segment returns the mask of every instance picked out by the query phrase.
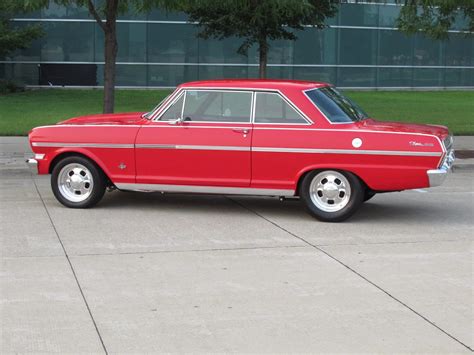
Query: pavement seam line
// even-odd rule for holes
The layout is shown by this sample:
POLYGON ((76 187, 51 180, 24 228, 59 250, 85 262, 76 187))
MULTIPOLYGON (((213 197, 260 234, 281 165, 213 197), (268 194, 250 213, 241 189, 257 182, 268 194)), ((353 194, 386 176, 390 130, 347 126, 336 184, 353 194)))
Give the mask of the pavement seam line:
POLYGON ((382 292, 401 305, 409 310, 420 318, 446 335, 456 342, 472 352, 474 351, 472 348, 443 329, 425 316, 420 313, 413 308, 396 297, 360 273, 332 255, 330 253, 314 244, 311 243, 299 236, 259 213, 251 209, 245 205, 229 197, 226 198, 250 212, 265 220, 281 230, 298 239, 315 249, 324 254, 344 267, 362 279, 382 292))
POLYGON ((201 249, 179 250, 169 250, 147 251, 128 252, 110 253, 92 253, 76 254, 72 254, 71 257, 78 257, 101 256, 106 256, 129 255, 141 255, 156 254, 179 253, 186 253, 203 252, 226 251, 256 250, 275 249, 300 248, 307 248, 307 245, 289 245, 287 246, 277 246, 255 247, 248 247, 226 248, 219 248, 201 249))
POLYGON ((35 180, 31 173, 31 178, 43 205, 52 227, 55 233, 63 251, 79 290, 88 312, 96 331, 105 354, 109 354, 107 350, 101 335, 96 322, 93 316, 90 308, 75 271, 71 261, 67 252, 54 223, 47 207, 39 190, 35 180))

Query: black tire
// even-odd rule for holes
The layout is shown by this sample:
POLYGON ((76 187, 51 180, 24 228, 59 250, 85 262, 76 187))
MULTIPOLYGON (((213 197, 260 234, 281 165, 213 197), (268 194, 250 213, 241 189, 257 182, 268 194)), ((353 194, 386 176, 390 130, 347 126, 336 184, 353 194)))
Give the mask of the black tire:
POLYGON ((364 202, 369 201, 371 199, 376 195, 376 192, 372 191, 373 190, 366 189, 364 195, 363 203, 364 202))
MULTIPOLYGON (((51 185, 53 193, 58 201, 65 206, 71 208, 88 208, 97 204, 102 198, 106 189, 106 176, 99 167, 89 159, 79 156, 70 156, 61 160, 54 166, 51 177, 51 185), (67 172, 62 170, 76 164, 79 168, 81 166, 85 167, 84 171, 87 171, 87 177, 91 182, 89 183, 90 189, 83 196, 87 195, 87 197, 80 201, 75 201, 68 197, 68 193, 64 191, 69 189, 66 187, 60 188, 59 177, 67 172)), ((87 180, 84 185, 87 186, 87 180)), ((79 173, 82 174, 83 170, 79 173)), ((70 191, 73 188, 69 188, 70 191)))
MULTIPOLYGON (((328 222, 339 222, 347 219, 354 214, 363 202, 364 194, 364 187, 357 176, 349 172, 334 170, 319 170, 308 173, 303 179, 300 186, 300 196, 310 214, 314 217, 321 221, 328 222), (314 179, 316 181, 325 176, 323 174, 332 174, 332 176, 338 176, 342 175, 346 180, 350 188, 349 198, 346 194, 344 203, 341 202, 341 209, 334 211, 327 211, 319 207, 312 199, 310 189, 314 179)), ((342 192, 337 192, 338 196, 342 192)), ((312 197, 317 200, 317 196, 312 197)), ((342 177, 340 180, 339 181, 344 180, 342 177)))

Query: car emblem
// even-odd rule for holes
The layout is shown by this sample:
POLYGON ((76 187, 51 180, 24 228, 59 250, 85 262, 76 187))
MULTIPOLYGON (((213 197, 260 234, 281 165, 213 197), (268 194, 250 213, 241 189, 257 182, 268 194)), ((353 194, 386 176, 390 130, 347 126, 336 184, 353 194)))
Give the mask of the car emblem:
POLYGON ((435 146, 431 143, 423 143, 414 141, 410 141, 409 144, 412 146, 430 147, 431 147, 435 146))
POLYGON ((127 167, 126 166, 122 161, 118 166, 119 169, 123 170, 127 167))

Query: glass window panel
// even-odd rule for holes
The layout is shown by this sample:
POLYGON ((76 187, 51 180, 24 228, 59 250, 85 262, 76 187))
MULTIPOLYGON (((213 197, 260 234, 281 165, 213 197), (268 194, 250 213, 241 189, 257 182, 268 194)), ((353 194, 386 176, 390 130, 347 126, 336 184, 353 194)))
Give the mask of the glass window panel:
POLYGON ((367 118, 367 114, 356 104, 346 97, 333 87, 323 87, 323 88, 306 91, 306 94, 311 101, 319 108, 330 121, 334 123, 355 122, 367 118))
POLYGON ((442 41, 430 39, 426 37, 422 34, 416 34, 415 37, 414 63, 414 65, 442 65, 443 61, 442 48, 442 41))
MULTIPOLYGON (((275 65, 277 66, 267 66, 267 78, 272 79, 292 79, 293 77, 293 73, 294 67, 286 66, 281 66, 275 65)), ((259 68, 260 67, 256 66, 255 67, 251 67, 251 69, 253 74, 252 77, 249 69, 249 77, 259 78, 258 77, 259 68)))
POLYGON ((378 24, 378 5, 360 4, 341 4, 340 9, 340 25, 349 26, 370 26, 376 27, 378 24))
MULTIPOLYGON (((117 31, 118 47, 117 62, 133 62, 137 63, 146 62, 146 38, 147 34, 146 27, 148 25, 141 23, 117 23, 117 31)), ((96 32, 96 37, 95 44, 96 42, 95 60, 102 62, 104 61, 104 33, 101 29, 97 27, 96 32)))
MULTIPOLYGON (((8 55, 6 57, 7 60, 28 61, 39 61, 41 57, 40 58, 41 51, 41 47, 45 40, 46 36, 35 40, 27 47, 29 48, 21 49, 12 52, 8 55)), ((37 24, 39 22, 13 22, 11 27, 20 29, 33 24, 37 24)))
POLYGON ((339 67, 338 70, 338 81, 337 86, 344 87, 375 87, 375 68, 364 68, 352 67, 354 68, 346 67, 339 67))
POLYGON ((445 43, 446 47, 446 66, 469 66, 473 64, 472 59, 472 54, 474 39, 472 36, 466 37, 464 34, 450 33, 449 38, 445 43))
POLYGON ((449 87, 450 86, 474 86, 474 69, 469 69, 445 69, 445 85, 449 87))
POLYGON ((184 102, 184 94, 181 94, 179 99, 173 104, 161 115, 160 120, 165 121, 178 120, 176 119, 181 118, 183 102, 184 102))
POLYGON ((54 3, 54 2, 50 2, 47 8, 42 9, 41 13, 41 17, 47 19, 54 19, 58 18, 67 19, 85 19, 89 18, 89 12, 87 7, 78 6, 72 3, 67 6, 62 6, 54 3))
POLYGON ((187 20, 187 15, 183 13, 179 12, 167 12, 166 10, 159 8, 154 8, 148 15, 148 20, 153 21, 182 21, 186 22, 187 20))
POLYGON ((37 64, 6 64, 5 66, 6 74, 6 78, 13 81, 21 84, 30 85, 39 85, 39 70, 37 64))
MULTIPOLYGON (((287 40, 278 40, 276 41, 270 41, 269 45, 270 45, 268 53, 268 63, 273 64, 292 64, 294 55, 294 42, 287 40)), ((297 35, 300 33, 296 33, 297 35)))
POLYGON ((297 33, 298 39, 294 43, 293 64, 336 64, 337 40, 337 30, 333 28, 329 28, 322 30, 314 28, 306 28, 305 30, 297 33))
POLYGON ((190 90, 186 92, 183 116, 185 121, 189 121, 233 122, 250 122, 251 104, 252 96, 252 92, 213 91, 195 90, 190 90))
MULTIPOLYGON (((129 5, 129 11, 123 14, 119 14, 118 17, 119 20, 146 20, 147 16, 147 14, 146 13, 138 12, 134 9, 133 5, 133 1, 128 1, 129 5)), ((104 8, 105 6, 105 0, 94 0, 96 8, 104 8)))
POLYGON ((247 78, 248 74, 248 66, 209 66, 200 66, 195 68, 198 70, 199 80, 217 79, 230 78, 247 78))
POLYGON ((357 29, 339 29, 340 33, 340 41, 339 45, 340 55, 340 64, 356 64, 361 65, 366 64, 376 64, 377 42, 377 30, 357 29))
MULTIPOLYGON (((116 65, 116 86, 147 86, 147 65, 116 65)), ((98 85, 104 85, 104 65, 98 65, 97 77, 98 81, 98 85)))
POLYGON ((435 69, 421 68, 417 68, 412 71, 414 72, 413 77, 413 86, 418 87, 429 87, 444 86, 444 69, 435 69))
POLYGON ((392 28, 396 27, 396 22, 398 18, 400 12, 401 6, 379 5, 379 26, 382 27, 388 27, 392 28))
POLYGON ((230 38, 228 39, 219 40, 215 39, 206 39, 208 40, 199 39, 199 62, 210 63, 241 63, 246 64, 248 61, 248 57, 237 53, 238 48, 242 44, 243 40, 236 38, 230 38))
POLYGON ((380 35, 378 59, 378 65, 413 65, 413 56, 414 36, 407 36, 399 31, 389 30, 380 30, 379 35, 380 35))
POLYGON ((195 26, 187 24, 160 24, 148 23, 148 61, 160 63, 196 63, 198 60, 198 40, 196 37, 196 30, 195 26))
POLYGON ((336 82, 336 67, 294 67, 293 70, 293 78, 299 80, 318 81, 335 84, 336 82))
POLYGON ((262 93, 258 92, 256 95, 255 120, 256 123, 270 123, 295 124, 307 123, 305 119, 277 93, 262 93))
POLYGON ((46 33, 43 39, 43 44, 41 50, 41 59, 44 61, 69 61, 90 62, 94 60, 94 28, 95 24, 91 22, 48 22, 42 24, 46 33))
POLYGON ((378 68, 378 85, 376 86, 383 87, 412 87, 412 68, 378 68))
POLYGON ((148 86, 158 86, 173 87, 185 82, 198 80, 198 66, 176 65, 163 66, 161 65, 148 65, 148 86))
POLYGON ((337 25, 339 21, 339 17, 340 11, 338 10, 336 14, 333 17, 327 18, 326 17, 325 24, 329 26, 333 25, 337 25))

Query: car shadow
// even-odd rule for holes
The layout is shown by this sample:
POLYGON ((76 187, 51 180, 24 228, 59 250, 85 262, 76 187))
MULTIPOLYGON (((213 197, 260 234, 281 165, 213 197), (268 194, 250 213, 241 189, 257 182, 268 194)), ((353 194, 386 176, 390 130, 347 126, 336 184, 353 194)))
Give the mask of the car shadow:
MULTIPOLYGON (((201 194, 149 193, 115 191, 106 195, 96 208, 117 209, 132 208, 148 210, 163 208, 167 210, 178 209, 182 212, 201 212, 218 213, 236 211, 240 210, 258 214, 267 217, 271 216, 298 219, 303 221, 314 220, 307 212, 302 203, 296 199, 291 199, 280 202, 277 197, 256 197, 212 195, 201 194)), ((404 203, 397 201, 378 201, 374 199, 363 204, 360 208, 348 221, 353 222, 385 222, 395 220, 408 222, 431 223, 436 220, 437 216, 443 216, 446 207, 439 204, 433 204, 428 201, 410 201, 410 203, 404 203)), ((456 214, 461 221, 465 218, 463 210, 456 214)))

